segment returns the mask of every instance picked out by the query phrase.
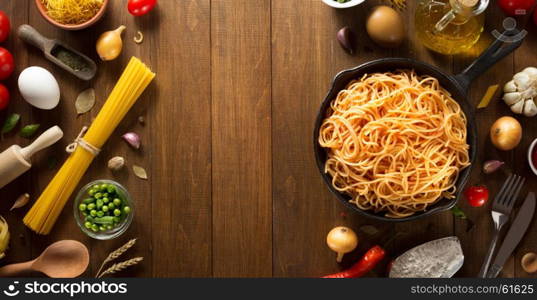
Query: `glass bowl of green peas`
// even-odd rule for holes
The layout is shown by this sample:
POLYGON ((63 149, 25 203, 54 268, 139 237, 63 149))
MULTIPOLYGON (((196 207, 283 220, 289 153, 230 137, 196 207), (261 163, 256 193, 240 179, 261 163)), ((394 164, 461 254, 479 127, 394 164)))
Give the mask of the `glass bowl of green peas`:
POLYGON ((76 222, 83 232, 94 239, 103 240, 108 240, 118 237, 126 231, 132 222, 134 213, 134 208, 132 199, 126 189, 120 184, 111 180, 98 180, 90 183, 83 187, 78 194, 75 200, 73 209, 76 222))

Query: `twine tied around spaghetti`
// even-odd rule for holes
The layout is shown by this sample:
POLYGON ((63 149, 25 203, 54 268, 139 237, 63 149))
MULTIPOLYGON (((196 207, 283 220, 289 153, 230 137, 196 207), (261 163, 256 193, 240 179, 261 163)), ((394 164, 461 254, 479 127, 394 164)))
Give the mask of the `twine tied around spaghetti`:
POLYGON ((83 138, 89 128, 85 125, 81 130, 79 134, 73 143, 69 144, 66 148, 66 152, 71 153, 75 151, 78 146, 80 146, 95 156, 97 156, 100 152, 102 150, 96 147, 84 140, 85 139, 83 138))

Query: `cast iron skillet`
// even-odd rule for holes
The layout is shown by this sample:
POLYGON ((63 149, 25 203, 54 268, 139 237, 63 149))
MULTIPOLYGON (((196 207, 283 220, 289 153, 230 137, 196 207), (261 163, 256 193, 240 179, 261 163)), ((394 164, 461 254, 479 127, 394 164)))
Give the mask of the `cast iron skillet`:
MULTIPOLYGON (((411 59, 405 58, 384 58, 365 63, 355 68, 343 71, 336 75, 331 88, 321 106, 315 123, 313 139, 315 156, 318 168, 328 188, 344 205, 362 215, 383 221, 399 222, 419 219, 433 214, 451 209, 458 201, 470 174, 471 166, 462 171, 456 183, 457 192, 455 199, 441 199, 436 203, 423 212, 419 212, 411 216, 403 218, 389 218, 380 213, 362 210, 350 202, 351 197, 336 190, 332 185, 330 176, 324 172, 327 151, 318 144, 319 129, 326 116, 326 112, 329 107, 330 103, 347 84, 354 79, 360 78, 364 74, 369 73, 394 71, 398 69, 413 69, 419 74, 432 76, 438 79, 443 88, 449 91, 453 97, 460 105, 468 120, 467 129, 467 141, 470 147, 469 153, 472 165, 475 161, 477 145, 477 133, 473 108, 467 100, 467 95, 470 84, 475 78, 483 73, 493 65, 516 49, 522 44, 522 40, 508 42, 504 42, 500 39, 496 39, 483 54, 459 75, 453 76, 432 65, 411 59)), ((503 34, 507 39, 516 35, 519 31, 510 31, 503 34)))

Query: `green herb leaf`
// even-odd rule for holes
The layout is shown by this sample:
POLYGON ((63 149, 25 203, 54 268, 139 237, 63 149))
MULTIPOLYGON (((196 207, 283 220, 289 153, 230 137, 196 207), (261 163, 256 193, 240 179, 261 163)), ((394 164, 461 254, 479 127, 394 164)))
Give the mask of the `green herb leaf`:
POLYGON ((8 116, 3 125, 1 132, 1 134, 5 134, 8 133, 14 129, 18 123, 21 117, 19 114, 18 114, 15 113, 8 116))
POLYGON ((455 217, 466 220, 467 218, 467 217, 464 211, 457 206, 454 206, 451 210, 451 211, 455 217))
POLYGON ((32 125, 27 125, 22 128, 20 132, 20 136, 26 138, 31 138, 37 131, 40 127, 40 124, 30 124, 32 125))

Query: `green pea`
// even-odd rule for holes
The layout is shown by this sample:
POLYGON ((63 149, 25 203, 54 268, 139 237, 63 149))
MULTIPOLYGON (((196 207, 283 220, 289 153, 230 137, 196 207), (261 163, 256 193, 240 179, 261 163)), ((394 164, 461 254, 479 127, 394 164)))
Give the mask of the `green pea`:
POLYGON ((95 203, 91 203, 87 205, 87 209, 89 210, 93 210, 95 207, 96 206, 95 203))
POLYGON ((116 206, 115 207, 114 203, 109 203, 108 205, 108 209, 112 211, 114 210, 116 206))
POLYGON ((92 186, 92 190, 93 189, 96 191, 100 190, 99 189, 99 185, 96 184, 92 186))
POLYGON ((103 197, 102 193, 99 192, 95 194, 94 197, 94 198, 99 199, 101 199, 103 197))
POLYGON ((103 199, 104 197, 108 197, 110 195, 106 192, 101 194, 103 195, 103 199))
POLYGON ((122 202, 121 199, 117 198, 116 197, 113 201, 113 204, 116 206, 120 206, 122 202))
POLYGON ((93 196, 96 192, 96 190, 92 188, 92 190, 91 188, 88 192, 88 195, 93 196))
POLYGON ((100 185, 99 189, 102 191, 106 190, 108 186, 106 183, 104 183, 100 185))
POLYGON ((85 222, 84 225, 86 228, 90 229, 92 227, 92 223, 88 221, 89 222, 85 222))
POLYGON ((113 222, 116 223, 116 224, 120 222, 122 220, 118 217, 117 216, 113 217, 113 222))
POLYGON ((85 221, 93 223, 94 222, 94 218, 91 216, 87 216, 85 219, 85 221))
POLYGON ((103 206, 102 209, 103 212, 108 212, 109 209, 108 206, 103 206))
POLYGON ((105 197, 106 198, 102 198, 103 203, 105 203, 106 204, 110 202, 109 198, 105 197))
POLYGON ((79 205, 79 210, 81 211, 85 211, 87 208, 86 204, 83 203, 79 205))
POLYGON ((115 186, 111 185, 109 185, 107 189, 108 193, 114 193, 116 190, 115 186))
POLYGON ((95 219, 95 223, 102 225, 112 225, 114 221, 114 217, 110 216, 102 216, 104 217, 97 218, 95 219))
POLYGON ((98 211, 97 214, 98 217, 103 217, 104 216, 104 212, 102 211, 98 211))
POLYGON ((113 212, 114 215, 116 216, 120 216, 121 215, 121 211, 119 209, 115 209, 113 212))
POLYGON ((124 214, 129 214, 131 212, 131 208, 129 206, 125 206, 123 209, 123 211, 126 213, 124 214))
POLYGON ((99 230, 101 231, 105 231, 106 229, 106 227, 101 225, 100 227, 99 225, 99 230))
POLYGON ((96 205, 98 209, 102 207, 104 203, 103 202, 101 199, 99 199, 96 201, 96 205))
POLYGON ((91 210, 90 213, 91 216, 94 217, 98 215, 98 214, 96 210, 91 210))
POLYGON ((84 199, 82 202, 86 204, 88 204, 94 202, 94 199, 92 198, 86 198, 88 199, 84 199))
POLYGON ((106 229, 109 230, 113 229, 113 226, 111 225, 106 225, 106 229))
POLYGON ((83 211, 82 214, 83 216, 87 216, 89 214, 85 211, 83 211))
POLYGON ((91 226, 91 230, 95 232, 99 231, 99 226, 96 224, 92 224, 91 226))

